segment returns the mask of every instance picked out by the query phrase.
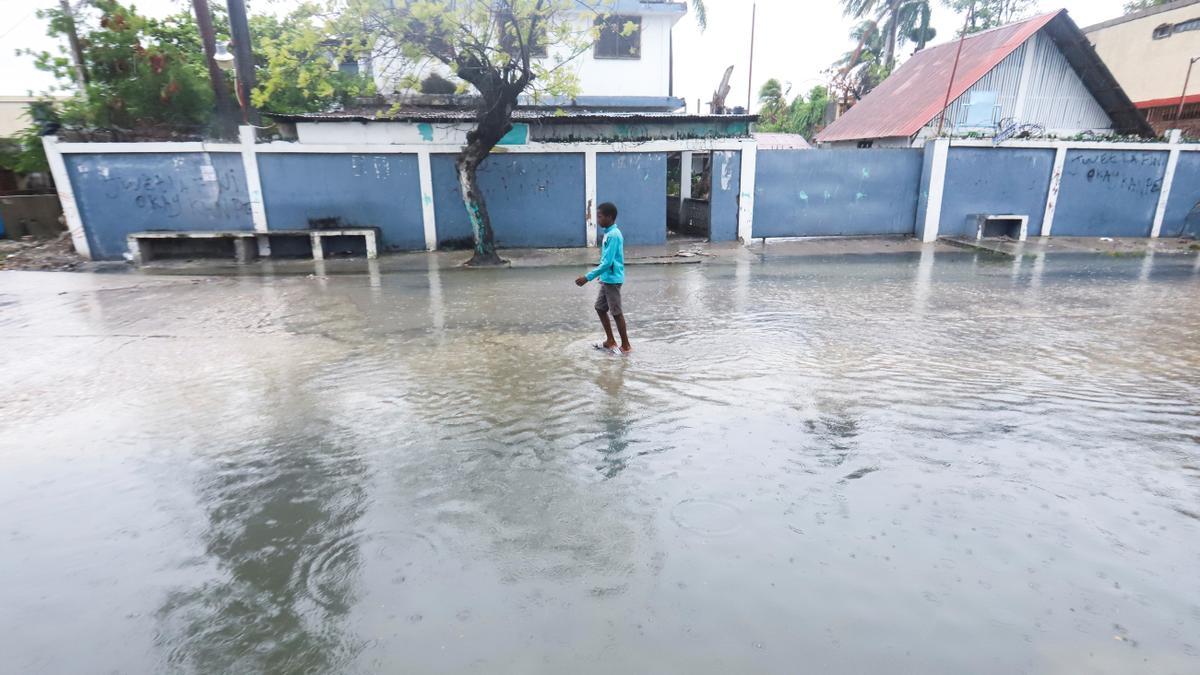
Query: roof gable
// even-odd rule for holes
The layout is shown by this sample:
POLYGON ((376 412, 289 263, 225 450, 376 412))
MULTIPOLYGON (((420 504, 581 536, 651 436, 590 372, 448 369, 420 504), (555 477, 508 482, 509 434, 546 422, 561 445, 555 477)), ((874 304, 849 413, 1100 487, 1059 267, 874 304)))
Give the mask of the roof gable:
MULTIPOLYGON (((1043 29, 1067 58, 1090 92, 1105 110, 1120 131, 1128 133, 1152 133, 1148 125, 1064 10, 1060 10, 975 34, 962 41, 962 52, 949 98, 953 102, 1033 36, 1043 29)), ((825 142, 895 137, 911 137, 938 115, 943 107, 950 75, 958 49, 958 40, 918 52, 869 94, 818 135, 817 141, 825 142)))
MULTIPOLYGON (((957 40, 917 52, 881 84, 818 135, 817 141, 826 142, 870 138, 911 137, 941 111, 959 44, 957 40)), ((949 100, 954 101, 1050 21, 1065 10, 1060 10, 1020 22, 974 34, 962 41, 962 51, 949 100)))

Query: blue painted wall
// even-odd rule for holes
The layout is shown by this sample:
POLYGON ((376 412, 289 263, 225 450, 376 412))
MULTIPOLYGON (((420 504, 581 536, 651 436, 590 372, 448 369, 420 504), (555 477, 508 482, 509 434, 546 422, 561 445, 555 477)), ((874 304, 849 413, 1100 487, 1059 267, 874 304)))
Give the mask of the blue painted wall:
POLYGON ((1187 236, 1200 237, 1200 152, 1180 152, 1160 236, 1167 237, 1187 236))
POLYGON ((666 240, 666 211, 665 207, 667 160, 667 153, 597 153, 597 203, 612 202, 619 208, 618 223, 628 245, 646 245, 663 244, 666 240))
POLYGON ((269 229, 310 229, 316 220, 337 221, 343 226, 374 226, 380 228, 380 246, 385 250, 420 250, 426 248, 424 234, 417 159, 415 155, 380 155, 263 153, 257 156, 269 229))
POLYGON ((1040 236, 1056 151, 1052 149, 952 148, 949 152, 939 234, 943 236, 975 236, 977 226, 975 222, 967 222, 967 217, 976 214, 1013 214, 1029 216, 1028 232, 1030 236, 1040 236))
POLYGON ((1109 236, 1144 237, 1150 234, 1169 153, 1161 151, 1070 150, 1067 155, 1051 236, 1109 236))
POLYGON ((741 153, 736 151, 713 151, 712 156, 712 166, 710 204, 710 242, 736 241, 738 237, 738 223, 741 164, 741 153))
POLYGON ((253 226, 241 155, 236 153, 131 153, 127 154, 65 154, 64 159, 93 257, 104 260, 120 260, 128 250, 126 238, 129 233, 148 230, 252 230, 253 226))
MULTIPOLYGON (((584 155, 579 153, 527 154, 498 154, 490 155, 480 168, 480 182, 485 194, 498 245, 502 247, 577 247, 586 245, 584 170, 584 155)), ((438 243, 473 237, 461 196, 454 164, 455 156, 438 154, 431 158, 438 243)))
POLYGON ((906 234, 914 233, 924 154, 922 150, 906 149, 870 149, 866 150, 772 150, 758 152, 756 177, 753 237, 906 234))

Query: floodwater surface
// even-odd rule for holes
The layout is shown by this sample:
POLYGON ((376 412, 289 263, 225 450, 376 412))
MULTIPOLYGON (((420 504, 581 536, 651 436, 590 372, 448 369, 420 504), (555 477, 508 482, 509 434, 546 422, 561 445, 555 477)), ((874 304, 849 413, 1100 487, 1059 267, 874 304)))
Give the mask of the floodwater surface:
POLYGON ((343 276, 209 278, 0 273, 0 673, 1200 673, 1200 269, 1195 256, 1002 258, 928 250, 916 255, 745 258, 718 264, 631 267, 624 296, 636 352, 627 359, 595 352, 594 287, 576 289, 573 269, 457 270, 343 276))

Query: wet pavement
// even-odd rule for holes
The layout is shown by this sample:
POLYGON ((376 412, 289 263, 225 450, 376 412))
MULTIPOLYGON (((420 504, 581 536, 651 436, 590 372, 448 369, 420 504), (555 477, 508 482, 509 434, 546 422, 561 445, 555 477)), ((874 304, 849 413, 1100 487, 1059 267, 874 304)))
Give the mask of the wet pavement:
POLYGON ((237 277, 0 273, 0 580, 0 672, 411 673, 1020 673, 1200 673, 1200 265, 1197 256, 1002 256, 930 248, 882 255, 806 256, 769 246, 755 253, 696 264, 631 266, 625 296, 636 353, 627 359, 596 352, 592 289, 572 286, 574 270, 553 267, 483 271, 440 268, 360 275, 237 277))

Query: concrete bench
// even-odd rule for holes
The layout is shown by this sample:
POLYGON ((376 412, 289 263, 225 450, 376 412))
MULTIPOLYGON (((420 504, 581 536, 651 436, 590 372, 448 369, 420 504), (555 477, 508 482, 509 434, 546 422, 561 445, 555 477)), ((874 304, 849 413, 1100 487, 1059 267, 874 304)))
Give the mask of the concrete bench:
POLYGON ((247 263, 261 253, 266 256, 270 256, 269 237, 306 237, 311 241, 313 260, 325 260, 324 239, 331 237, 363 237, 367 258, 375 260, 378 256, 378 232, 376 228, 343 228, 315 230, 270 230, 266 232, 242 231, 150 231, 131 233, 127 238, 130 254, 135 264, 142 265, 153 258, 153 241, 186 241, 197 240, 218 241, 225 240, 232 241, 235 260, 239 263, 247 263))
POLYGON ((265 234, 272 237, 279 236, 307 236, 311 240, 313 260, 324 260, 324 248, 323 239, 329 237, 363 237, 367 259, 374 259, 378 258, 378 234, 376 228, 345 228, 341 229, 299 230, 268 230, 265 234))
POLYGON ((150 261, 153 255, 152 241, 229 240, 233 242, 234 256, 238 263, 244 263, 253 259, 257 253, 255 232, 239 231, 148 231, 132 233, 127 236, 129 251, 134 263, 140 265, 150 261))

